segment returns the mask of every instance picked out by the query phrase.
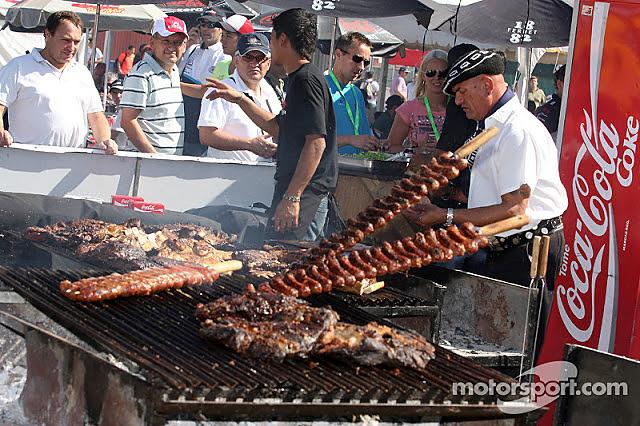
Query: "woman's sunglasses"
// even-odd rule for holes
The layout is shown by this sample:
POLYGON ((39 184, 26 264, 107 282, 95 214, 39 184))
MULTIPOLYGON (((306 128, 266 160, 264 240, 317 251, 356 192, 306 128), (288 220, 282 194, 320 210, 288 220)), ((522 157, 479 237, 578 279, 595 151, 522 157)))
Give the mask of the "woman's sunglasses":
POLYGON ((431 78, 437 75, 441 78, 445 79, 448 73, 448 70, 441 70, 441 71, 430 69, 432 70, 429 70, 423 71, 426 76, 430 78, 431 78))
MULTIPOLYGON (((358 63, 364 63, 364 66, 367 67, 370 65, 371 61, 370 59, 366 59, 365 61, 364 57, 354 54, 353 55, 351 58, 353 62, 358 63)), ((347 54, 351 53, 347 51, 342 49, 338 49, 347 54)))

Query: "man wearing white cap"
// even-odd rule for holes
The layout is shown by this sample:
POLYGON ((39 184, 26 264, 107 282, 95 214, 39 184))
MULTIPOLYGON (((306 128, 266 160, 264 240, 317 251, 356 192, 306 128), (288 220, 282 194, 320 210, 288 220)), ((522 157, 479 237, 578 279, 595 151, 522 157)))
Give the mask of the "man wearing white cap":
POLYGON ((254 29, 250 21, 245 17, 241 15, 232 15, 221 22, 221 26, 223 30, 222 38, 221 42, 223 47, 223 51, 225 55, 230 55, 230 57, 218 63, 213 72, 213 79, 223 80, 234 72, 235 68, 234 56, 237 49, 238 40, 241 35, 246 34, 253 33, 254 29))
MULTIPOLYGON (((264 133, 242 110, 239 105, 221 99, 209 100, 205 96, 202 101, 202 108, 198 124, 201 142, 209 146, 208 156, 213 158, 238 160, 246 162, 258 162, 274 156, 277 146, 268 134, 264 133)), ((237 44, 236 61, 237 67, 233 75, 223 81, 231 87, 243 93, 261 108, 275 114, 280 112, 281 104, 274 90, 264 78, 270 66, 270 56, 269 41, 263 34, 252 33, 241 36, 237 44)))
POLYGON ((121 102, 121 124, 129 139, 139 151, 149 153, 182 154, 185 122, 183 101, 177 64, 186 49, 187 32, 186 23, 175 17, 169 16, 154 22, 151 43, 151 49, 130 71, 124 82, 124 90, 121 102))

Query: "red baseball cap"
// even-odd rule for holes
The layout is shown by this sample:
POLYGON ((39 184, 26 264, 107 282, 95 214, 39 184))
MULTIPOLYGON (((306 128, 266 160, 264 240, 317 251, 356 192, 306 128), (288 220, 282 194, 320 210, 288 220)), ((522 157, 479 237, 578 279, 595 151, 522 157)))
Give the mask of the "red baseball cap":
POLYGON ((250 21, 245 17, 241 15, 236 14, 224 19, 221 24, 222 28, 227 31, 232 32, 236 32, 240 34, 244 34, 253 33, 254 29, 250 21))
POLYGON ((158 34, 163 37, 167 37, 173 34, 179 33, 183 34, 188 37, 187 27, 184 21, 176 17, 172 16, 167 16, 167 17, 159 19, 155 21, 153 26, 152 35, 158 34))

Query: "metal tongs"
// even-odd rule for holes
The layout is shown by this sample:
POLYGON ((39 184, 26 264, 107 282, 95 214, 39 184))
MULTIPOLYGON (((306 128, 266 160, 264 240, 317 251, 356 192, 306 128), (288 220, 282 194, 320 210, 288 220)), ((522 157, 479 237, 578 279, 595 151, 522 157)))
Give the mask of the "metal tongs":
POLYGON ((519 380, 522 381, 522 375, 525 370, 529 370, 533 367, 534 359, 537 352, 539 325, 541 316, 543 301, 543 296, 546 286, 545 278, 547 271, 548 257, 550 241, 550 237, 545 235, 546 236, 534 236, 533 241, 530 275, 530 283, 528 289, 527 309, 526 313, 521 362, 519 374, 519 380), (532 313, 536 315, 535 329, 533 336, 530 334, 529 317, 533 307, 536 310, 532 313), (532 294, 534 289, 537 289, 538 298, 536 303, 532 307, 532 294), (530 355, 526 358, 527 348, 531 350, 530 355))

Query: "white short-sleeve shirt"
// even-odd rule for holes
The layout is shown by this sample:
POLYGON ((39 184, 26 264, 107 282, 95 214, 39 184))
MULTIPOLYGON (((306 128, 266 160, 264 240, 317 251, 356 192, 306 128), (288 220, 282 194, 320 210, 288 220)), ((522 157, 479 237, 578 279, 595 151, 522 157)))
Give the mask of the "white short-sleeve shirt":
MULTIPOLYGON (((472 169, 468 203, 469 208, 483 207, 500 204, 502 195, 516 190, 524 183, 528 184, 532 191, 529 201, 527 213, 530 220, 530 227, 534 226, 542 220, 561 216, 568 206, 567 194, 559 176, 557 151, 553 140, 544 125, 532 114, 523 107, 514 96, 492 115, 485 119, 485 128, 496 127, 500 130, 498 135, 478 150, 472 169)), ((512 230, 499 235, 506 236, 523 230, 512 230)))
POLYGON ((160 153, 181 155, 183 148, 185 121, 184 106, 178 69, 174 64, 171 74, 167 73, 150 54, 146 53, 143 59, 136 64, 129 72, 124 81, 124 88, 119 108, 130 108, 142 110, 136 119, 152 146, 160 153))
MULTIPOLYGON (((262 134, 262 130, 256 125, 250 119, 237 104, 231 103, 222 99, 208 100, 204 95, 202 103, 201 111, 197 127, 215 127, 233 135, 250 139, 262 134)), ((251 95, 252 100, 263 109, 269 111, 277 116, 282 108, 279 100, 275 92, 264 78, 260 82, 261 95, 258 97, 251 95)), ((265 159, 250 151, 245 150, 227 151, 209 147, 207 156, 212 158, 237 160, 248 162, 264 161, 265 159)), ((250 93, 248 88, 236 70, 233 75, 222 81, 245 94, 250 93)))
POLYGON ((206 78, 211 77, 216 65, 221 61, 230 56, 223 54, 222 44, 218 42, 204 49, 199 45, 194 45, 189 47, 183 56, 179 66, 181 75, 183 73, 203 83, 206 83, 206 78))
POLYGON ((40 49, 34 48, 29 54, 14 58, 0 69, 0 103, 9 109, 9 130, 15 142, 21 143, 67 147, 83 147, 88 130, 87 114, 103 111, 102 103, 89 70, 84 65, 72 61, 61 72, 41 56, 40 49))

